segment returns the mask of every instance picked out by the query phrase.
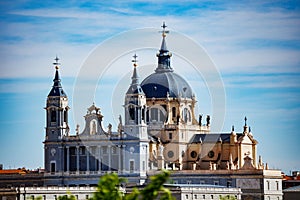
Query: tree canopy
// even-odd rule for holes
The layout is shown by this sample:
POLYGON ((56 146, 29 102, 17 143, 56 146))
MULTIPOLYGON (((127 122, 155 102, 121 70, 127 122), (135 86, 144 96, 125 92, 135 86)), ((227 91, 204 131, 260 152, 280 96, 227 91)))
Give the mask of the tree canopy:
MULTIPOLYGON (((163 184, 166 183, 170 176, 170 172, 166 171, 162 171, 162 173, 150 177, 150 181, 143 189, 139 190, 134 187, 131 193, 124 193, 121 188, 122 184, 127 182, 127 179, 119 178, 117 174, 113 173, 102 176, 98 184, 97 189, 93 196, 90 200, 112 200, 110 199, 119 200, 136 200, 140 199, 145 200, 152 200, 156 199, 165 200, 173 200, 174 198, 171 193, 170 190, 164 187, 163 184)), ((63 200, 72 200, 70 199, 60 199, 63 200)))

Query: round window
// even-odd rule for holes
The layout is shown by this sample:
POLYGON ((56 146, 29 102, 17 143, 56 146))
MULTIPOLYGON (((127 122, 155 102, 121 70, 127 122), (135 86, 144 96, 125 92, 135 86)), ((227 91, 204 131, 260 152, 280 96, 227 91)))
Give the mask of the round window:
POLYGON ((196 158, 197 156, 197 152, 196 151, 192 151, 190 154, 190 155, 192 158, 196 158))
POLYGON ((210 158, 213 158, 214 156, 214 152, 212 151, 211 150, 208 154, 209 159, 210 158))
POLYGON ((168 157, 171 158, 174 156, 174 152, 173 151, 169 151, 168 153, 168 157))

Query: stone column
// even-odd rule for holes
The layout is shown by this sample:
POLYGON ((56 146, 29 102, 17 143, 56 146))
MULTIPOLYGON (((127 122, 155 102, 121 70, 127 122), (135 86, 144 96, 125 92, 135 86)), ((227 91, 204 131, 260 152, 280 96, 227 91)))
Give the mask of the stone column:
POLYGON ((76 146, 76 171, 79 172, 79 146, 76 146))
POLYGON ((69 146, 66 147, 67 153, 67 159, 66 157, 67 161, 67 168, 66 170, 69 174, 69 162, 70 158, 69 151, 69 146))
POLYGON ((98 164, 99 168, 98 166, 98 171, 101 172, 101 147, 99 146, 97 146, 97 150, 98 154, 97 159, 98 164))
POLYGON ((121 158, 122 162, 122 172, 123 174, 126 169, 125 163, 127 162, 125 162, 126 156, 126 149, 125 151, 126 145, 122 145, 122 160, 121 158))
POLYGON ((87 164, 86 162, 87 166, 87 172, 91 171, 90 170, 89 159, 90 158, 89 154, 90 156, 89 152, 90 148, 89 150, 89 146, 86 147, 87 159, 87 164))
POLYGON ((121 158, 122 148, 122 146, 121 145, 117 145, 118 149, 119 149, 118 152, 118 157, 119 161, 118 164, 118 168, 119 170, 117 171, 122 172, 121 158))
POLYGON ((109 144, 107 147, 108 149, 108 153, 107 151, 108 155, 108 171, 111 171, 111 147, 109 144))
POLYGON ((64 147, 60 146, 58 148, 58 155, 60 159, 61 157, 60 162, 57 162, 56 165, 56 171, 61 174, 64 172, 64 147))

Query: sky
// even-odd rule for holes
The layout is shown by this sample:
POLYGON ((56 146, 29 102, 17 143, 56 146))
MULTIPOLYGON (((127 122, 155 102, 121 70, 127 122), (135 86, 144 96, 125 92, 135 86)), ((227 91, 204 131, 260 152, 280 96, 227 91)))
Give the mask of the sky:
POLYGON ((0 163, 6 168, 26 167, 30 169, 43 168, 43 142, 45 135, 45 110, 46 98, 51 88, 55 70, 52 64, 56 55, 61 59, 60 73, 64 90, 68 94, 71 110, 70 125, 71 133, 75 133, 76 124, 83 126, 83 117, 88 107, 94 102, 100 108, 104 118, 104 127, 111 123, 116 131, 117 115, 122 114, 123 92, 129 84, 132 68, 131 57, 135 51, 138 55, 140 76, 141 80, 154 70, 156 62, 156 53, 160 47, 161 37, 158 31, 164 20, 170 31, 167 37, 167 44, 170 51, 174 50, 172 65, 176 73, 186 78, 195 93, 198 103, 197 113, 212 114, 212 125, 219 116, 224 116, 223 132, 230 132, 233 124, 237 132, 242 132, 245 116, 255 138, 258 142, 258 153, 270 168, 280 169, 287 173, 293 170, 300 170, 300 138, 298 125, 300 120, 300 1, 199 1, 195 0, 155 1, 134 0, 126 1, 36 1, 18 0, 0 2, 0 90, 0 163), (203 50, 203 54, 210 58, 216 69, 215 75, 221 78, 226 98, 214 99, 210 89, 203 73, 197 73, 202 66, 192 66, 186 58, 196 53, 197 49, 203 50), (97 81, 84 81, 92 84, 91 98, 81 103, 81 107, 77 110, 75 96, 82 71, 97 51, 97 62, 103 73, 99 74, 89 71, 97 81), (175 44, 177 35, 188 38, 198 47, 191 46, 186 52, 180 52, 175 44), (129 42, 142 41, 150 45, 140 48, 125 49, 126 36, 134 37, 129 42), (116 56, 107 66, 101 66, 112 53, 116 56), (215 108, 215 102, 222 102, 225 109, 215 108))

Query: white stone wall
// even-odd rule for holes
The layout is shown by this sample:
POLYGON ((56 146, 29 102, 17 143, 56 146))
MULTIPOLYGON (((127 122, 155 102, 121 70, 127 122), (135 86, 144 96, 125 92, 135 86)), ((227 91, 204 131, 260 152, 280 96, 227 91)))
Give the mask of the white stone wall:
POLYGON ((77 200, 85 200, 90 198, 93 196, 93 192, 97 189, 94 187, 23 187, 25 188, 20 188, 20 200, 23 200, 34 199, 38 197, 42 197, 43 200, 57 200, 59 196, 69 195, 73 195, 75 196, 77 200))

